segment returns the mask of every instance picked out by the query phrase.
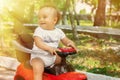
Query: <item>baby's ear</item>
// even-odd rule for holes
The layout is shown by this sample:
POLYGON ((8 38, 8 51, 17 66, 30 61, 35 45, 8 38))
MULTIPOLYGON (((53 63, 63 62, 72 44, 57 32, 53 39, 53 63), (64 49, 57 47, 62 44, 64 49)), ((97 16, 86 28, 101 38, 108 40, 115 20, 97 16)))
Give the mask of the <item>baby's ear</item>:
POLYGON ((54 19, 54 23, 57 24, 58 20, 58 18, 56 16, 54 19))

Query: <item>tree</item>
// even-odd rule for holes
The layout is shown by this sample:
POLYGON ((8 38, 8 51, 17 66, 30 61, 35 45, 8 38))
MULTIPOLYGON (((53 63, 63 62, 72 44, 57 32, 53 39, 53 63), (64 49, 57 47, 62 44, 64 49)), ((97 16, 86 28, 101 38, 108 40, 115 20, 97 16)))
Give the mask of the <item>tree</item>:
POLYGON ((105 26, 106 22, 105 24, 105 12, 106 4, 106 0, 98 0, 98 7, 96 13, 94 22, 94 26, 105 26))

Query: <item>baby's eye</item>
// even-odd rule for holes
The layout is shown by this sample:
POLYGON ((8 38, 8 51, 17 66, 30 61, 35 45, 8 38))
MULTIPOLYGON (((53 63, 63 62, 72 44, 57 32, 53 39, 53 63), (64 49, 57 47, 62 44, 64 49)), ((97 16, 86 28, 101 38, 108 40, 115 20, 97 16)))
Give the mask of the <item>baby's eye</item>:
POLYGON ((44 19, 48 17, 47 16, 43 16, 44 19))
POLYGON ((48 17, 46 16, 41 16, 40 15, 39 20, 42 19, 46 19, 48 17))

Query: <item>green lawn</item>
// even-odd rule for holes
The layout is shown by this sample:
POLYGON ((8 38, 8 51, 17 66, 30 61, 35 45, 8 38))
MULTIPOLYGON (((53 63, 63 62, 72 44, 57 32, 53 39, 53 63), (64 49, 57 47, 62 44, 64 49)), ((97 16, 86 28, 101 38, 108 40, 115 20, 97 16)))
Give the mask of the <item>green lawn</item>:
POLYGON ((81 40, 76 43, 79 50, 78 54, 71 56, 68 57, 68 62, 71 62, 74 67, 79 70, 84 71, 100 74, 116 77, 120 77, 120 55, 118 56, 116 52, 110 49, 108 49, 111 45, 112 44, 117 45, 119 42, 115 40, 110 38, 109 40, 99 39, 97 39, 88 35, 86 35, 81 34, 79 35, 80 39, 81 40))
POLYGON ((88 20, 80 20, 80 26, 93 26, 93 22, 88 20))

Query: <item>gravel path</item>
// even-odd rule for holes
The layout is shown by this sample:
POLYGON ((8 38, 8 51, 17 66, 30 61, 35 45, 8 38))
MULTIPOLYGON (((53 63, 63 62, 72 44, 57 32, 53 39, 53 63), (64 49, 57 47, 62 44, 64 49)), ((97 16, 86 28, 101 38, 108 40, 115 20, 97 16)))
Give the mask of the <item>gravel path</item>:
MULTIPOLYGON (((14 58, 4 57, 0 56, 0 67, 1 65, 0 70, 0 80, 13 80, 14 74, 15 76, 15 71, 17 67, 20 63, 15 59, 14 58)), ((120 78, 117 78, 104 75, 99 74, 95 74, 86 72, 82 72, 77 70, 78 72, 85 73, 87 75, 88 79, 89 80, 120 80, 120 78)))

